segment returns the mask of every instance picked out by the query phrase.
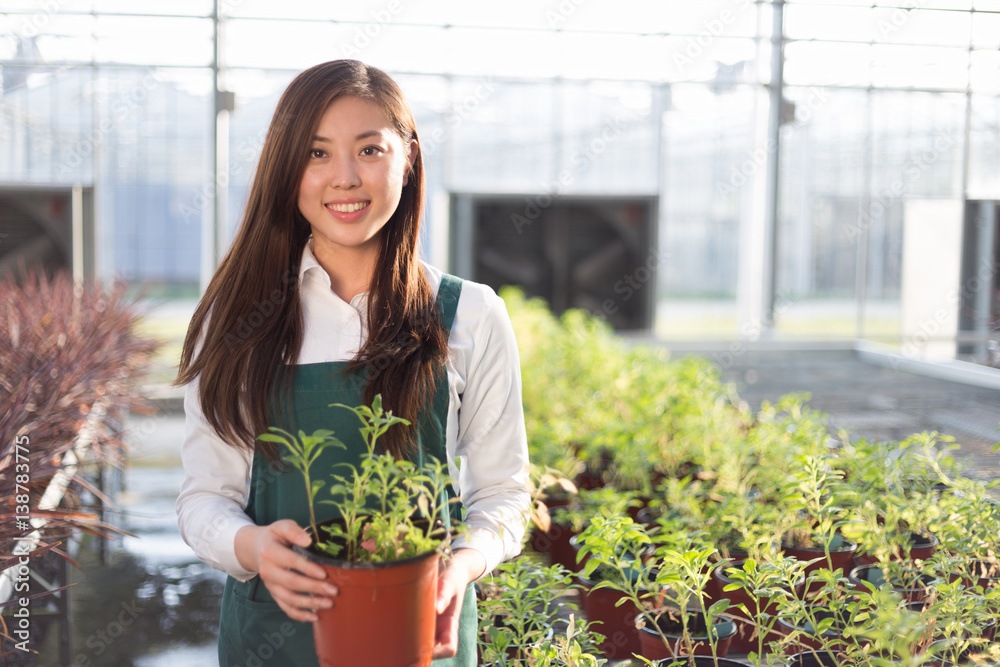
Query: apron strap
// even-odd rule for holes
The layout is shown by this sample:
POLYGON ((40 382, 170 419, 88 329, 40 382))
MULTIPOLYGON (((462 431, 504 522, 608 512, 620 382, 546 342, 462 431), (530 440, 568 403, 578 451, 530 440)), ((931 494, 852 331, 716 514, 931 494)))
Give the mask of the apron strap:
POLYGON ((446 339, 449 335, 454 321, 458 303, 462 288, 462 280, 450 274, 443 274, 442 277, 437 297, 437 304, 440 316, 441 325, 445 332, 446 339))
MULTIPOLYGON (((443 274, 441 280, 436 301, 439 313, 441 325, 448 339, 453 325, 462 288, 462 280, 450 274, 443 274)), ((436 439, 429 440, 426 444, 432 448, 431 454, 441 461, 447 460, 444 444, 449 398, 449 391, 446 371, 442 367, 435 392, 434 409, 440 425, 440 440, 436 439)), ((442 502, 446 503, 444 507, 450 507, 450 511, 445 511, 442 518, 448 530, 451 530, 452 521, 461 521, 462 511, 458 504, 447 505, 447 501, 454 499, 457 495, 450 484, 443 492, 442 502)), ((422 445, 418 453, 420 467, 424 462, 424 449, 422 445)))

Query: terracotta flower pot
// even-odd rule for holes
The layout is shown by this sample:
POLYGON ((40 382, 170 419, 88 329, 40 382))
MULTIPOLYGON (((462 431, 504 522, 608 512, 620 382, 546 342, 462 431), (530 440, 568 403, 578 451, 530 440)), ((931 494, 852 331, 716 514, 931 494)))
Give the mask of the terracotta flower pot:
MULTIPOLYGON (((822 546, 800 547, 782 543, 782 551, 787 556, 793 557, 797 560, 805 562, 819 558, 820 560, 809 565, 805 571, 806 576, 819 569, 824 568, 834 571, 840 569, 845 573, 849 572, 853 565, 854 555, 858 548, 858 544, 837 534, 831 544, 829 561, 826 560, 826 552, 822 546)), ((811 592, 823 586, 818 582, 814 582, 810 587, 811 592)))
POLYGON ((321 667, 355 667, 362 664, 425 667, 431 664, 437 616, 435 606, 440 555, 436 551, 401 560, 382 563, 355 563, 321 555, 295 546, 297 552, 324 568, 329 581, 339 588, 333 608, 318 610, 318 620, 313 623, 315 647, 321 667), (386 628, 391 628, 391 640, 386 639, 386 628))
MULTIPOLYGON (((639 655, 652 660, 664 660, 689 655, 681 644, 681 624, 676 609, 660 608, 651 612, 655 617, 658 613, 657 625, 669 643, 665 644, 659 632, 648 625, 648 620, 645 614, 636 615, 634 622, 640 641, 639 655)), ((688 631, 691 637, 694 655, 712 656, 710 634, 716 638, 716 655, 723 658, 727 655, 733 638, 737 632, 735 622, 727 618, 717 617, 710 630, 703 615, 699 612, 690 612, 688 631)))
POLYGON ((606 588, 593 589, 595 582, 578 575, 578 579, 584 588, 581 594, 581 600, 584 613, 588 621, 595 624, 592 629, 606 637, 599 647, 603 655, 612 660, 626 659, 639 652, 640 646, 638 635, 634 623, 634 618, 640 611, 632 602, 626 602, 615 606, 625 594, 606 588))

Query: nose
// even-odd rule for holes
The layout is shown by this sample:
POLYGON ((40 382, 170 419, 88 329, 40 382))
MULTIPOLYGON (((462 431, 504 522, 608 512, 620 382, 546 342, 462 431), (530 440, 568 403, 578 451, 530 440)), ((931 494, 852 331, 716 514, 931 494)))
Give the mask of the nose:
POLYGON ((354 160, 348 157, 331 158, 328 179, 329 185, 336 189, 350 189, 360 186, 361 182, 354 160))

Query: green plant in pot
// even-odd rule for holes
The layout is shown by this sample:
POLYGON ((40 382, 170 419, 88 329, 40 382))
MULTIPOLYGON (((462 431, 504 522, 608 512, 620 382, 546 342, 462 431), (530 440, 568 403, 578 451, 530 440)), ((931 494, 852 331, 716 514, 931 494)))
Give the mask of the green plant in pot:
POLYGON ((571 497, 568 505, 552 508, 549 514, 551 520, 547 530, 533 534, 531 544, 536 551, 548 554, 552 564, 560 564, 572 571, 580 571, 580 558, 573 540, 587 525, 594 516, 602 515, 609 516, 625 513, 638 503, 633 492, 621 491, 610 486, 594 489, 580 489, 576 495, 571 497))
POLYGON ((583 574, 590 577, 602 567, 606 573, 594 588, 609 588, 622 593, 617 606, 631 605, 640 611, 635 620, 640 632, 641 655, 650 659, 683 658, 692 665, 696 654, 725 658, 729 642, 736 631, 735 624, 723 615, 730 605, 728 600, 719 600, 707 608, 704 590, 710 576, 710 565, 714 549, 689 549, 691 538, 683 534, 672 541, 664 537, 654 540, 643 527, 626 516, 596 517, 581 536, 581 553, 586 554, 583 574), (648 546, 660 542, 651 556, 647 552, 648 546), (652 636, 651 642, 642 638, 643 634, 652 636))
POLYGON ((778 619, 778 610, 782 599, 800 596, 803 592, 805 580, 804 573, 807 564, 790 557, 771 561, 758 562, 752 558, 721 568, 727 582, 723 588, 723 594, 729 594, 733 605, 741 616, 736 616, 743 641, 738 644, 734 641, 734 648, 747 649, 748 658, 755 667, 759 667, 764 664, 764 653, 768 642, 775 638, 772 634, 778 619))
POLYGON ((392 426, 409 422, 382 410, 381 397, 376 396, 371 406, 352 407, 336 404, 330 406, 353 411, 360 421, 360 432, 368 450, 357 467, 343 463, 345 474, 332 474, 328 492, 334 497, 318 503, 336 505, 340 518, 317 523, 315 509, 316 499, 325 482, 314 478, 312 467, 327 447, 345 447, 331 431, 319 430, 310 435, 300 432, 297 436, 274 427, 257 438, 286 447, 283 459, 301 473, 307 495, 313 544, 307 549, 294 548, 326 570, 328 580, 341 591, 333 608, 318 611, 319 620, 314 623, 314 638, 320 665, 334 667, 373 664, 430 665, 436 622, 435 604, 440 556, 449 546, 449 480, 445 464, 433 459, 421 466, 376 451, 377 440, 392 426), (384 641, 385 628, 392 628, 393 642, 384 641))
POLYGON ((848 592, 848 579, 840 572, 822 567, 807 574, 807 585, 811 592, 806 597, 786 596, 779 598, 777 629, 783 635, 776 649, 788 653, 807 651, 827 651, 833 653, 850 652, 852 647, 849 637, 851 629, 857 626, 870 612, 870 596, 865 597, 865 593, 853 594, 848 592))
POLYGON ((921 615, 926 621, 931 632, 929 638, 937 642, 947 642, 950 646, 964 641, 964 648, 986 646, 995 640, 997 632, 997 625, 1000 618, 1000 592, 996 589, 984 589, 978 586, 967 587, 961 579, 957 578, 947 583, 939 583, 936 587, 933 599, 925 602, 921 615))
POLYGON ((558 564, 546 567, 526 556, 498 565, 489 578, 478 584, 479 649, 481 665, 497 665, 526 664, 537 647, 544 653, 566 651, 573 652, 574 643, 582 655, 595 651, 603 637, 590 629, 590 624, 576 621, 567 622, 566 615, 577 611, 576 605, 567 600, 567 593, 575 589, 570 572, 558 564))
POLYGON ((786 554, 811 563, 806 572, 811 572, 821 567, 834 571, 838 569, 847 572, 857 544, 844 538, 840 531, 844 524, 842 506, 853 493, 843 485, 844 472, 830 468, 822 458, 809 456, 798 460, 801 466, 785 489, 788 509, 799 512, 799 521, 788 530, 783 539, 782 547, 786 554))
POLYGON ((527 664, 531 667, 599 667, 608 661, 595 656, 589 646, 593 644, 593 634, 584 622, 579 629, 575 617, 571 614, 568 620, 565 635, 555 635, 552 640, 541 642, 531 647, 527 664))
POLYGON ((642 609, 642 601, 653 597, 650 569, 643 562, 652 544, 649 534, 623 513, 602 513, 594 517, 576 540, 583 570, 577 575, 582 585, 582 601, 587 617, 605 637, 599 648, 604 656, 613 659, 627 659, 641 649, 634 622, 635 617, 642 609))

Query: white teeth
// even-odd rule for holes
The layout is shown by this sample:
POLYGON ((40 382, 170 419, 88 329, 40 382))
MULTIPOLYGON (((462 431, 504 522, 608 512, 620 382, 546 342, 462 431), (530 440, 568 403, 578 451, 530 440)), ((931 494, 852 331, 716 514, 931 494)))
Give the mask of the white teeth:
POLYGON ((342 205, 332 204, 327 205, 328 208, 334 211, 339 212, 348 213, 356 211, 365 207, 369 204, 366 202, 363 203, 345 204, 342 205))

